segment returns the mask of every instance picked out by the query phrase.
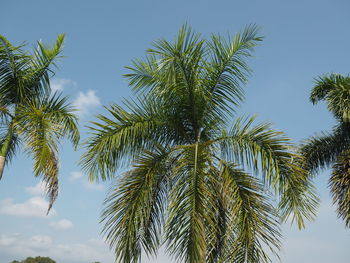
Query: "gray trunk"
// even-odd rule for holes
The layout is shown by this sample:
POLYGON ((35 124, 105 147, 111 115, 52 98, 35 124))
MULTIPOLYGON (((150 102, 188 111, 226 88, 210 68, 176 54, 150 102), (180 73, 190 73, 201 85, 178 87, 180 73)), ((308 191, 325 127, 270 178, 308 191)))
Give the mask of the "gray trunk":
POLYGON ((0 157, 0 180, 2 177, 5 165, 5 157, 1 156, 0 157))

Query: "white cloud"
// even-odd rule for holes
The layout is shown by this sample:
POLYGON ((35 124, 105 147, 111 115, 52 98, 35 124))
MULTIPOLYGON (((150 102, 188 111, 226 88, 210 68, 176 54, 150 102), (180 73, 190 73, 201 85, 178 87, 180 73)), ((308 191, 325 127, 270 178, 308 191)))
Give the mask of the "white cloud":
POLYGON ((20 236, 19 234, 15 234, 9 235, 1 234, 0 237, 0 247, 3 246, 9 246, 15 243, 19 236, 20 236))
POLYGON ((88 181, 84 181, 84 183, 83 184, 86 189, 90 190, 103 191, 105 189, 104 186, 104 185, 88 181))
POLYGON ((50 236, 40 235, 34 235, 36 236, 32 236, 29 240, 29 244, 28 245, 32 248, 48 248, 52 244, 52 240, 50 236))
POLYGON ((12 258, 17 258, 26 257, 29 255, 45 255, 59 262, 73 262, 82 263, 99 261, 102 262, 113 262, 114 258, 112 254, 108 249, 108 246, 102 241, 95 239, 91 239, 84 243, 72 243, 56 244, 50 236, 40 235, 36 235, 28 238, 17 234, 10 235, 0 235, 0 255, 8 255, 12 258))
POLYGON ((58 92, 64 91, 62 90, 68 86, 72 86, 75 87, 76 85, 77 84, 73 81, 68 79, 53 79, 51 82, 51 87, 52 93, 59 91, 58 92))
POLYGON ((50 222, 49 226, 57 230, 65 230, 69 229, 73 227, 73 223, 69 220, 65 219, 61 219, 63 220, 55 221, 50 222))
POLYGON ((52 208, 50 212, 47 216, 47 210, 49 206, 48 202, 44 199, 40 197, 33 197, 22 203, 14 203, 13 199, 9 198, 1 200, 0 201, 0 214, 16 216, 21 217, 28 217, 45 218, 49 218, 55 215, 57 210, 53 209, 52 208))
POLYGON ((45 187, 43 183, 41 182, 40 182, 34 186, 28 187, 25 188, 26 192, 30 193, 28 194, 37 195, 44 195, 45 193, 45 187))
POLYGON ((78 96, 74 102, 75 107, 79 110, 79 114, 82 115, 88 114, 90 112, 91 108, 101 105, 100 99, 97 97, 94 90, 89 90, 85 93, 80 91, 78 95, 78 96))
POLYGON ((72 172, 70 177, 69 180, 69 181, 74 182, 72 181, 77 181, 82 184, 83 187, 89 190, 103 191, 105 189, 104 186, 104 185, 93 182, 88 181, 86 177, 85 179, 83 173, 79 171, 74 171, 76 172, 72 172))
POLYGON ((78 171, 74 171, 76 172, 71 172, 71 174, 69 178, 69 181, 75 181, 83 177, 83 173, 78 171))

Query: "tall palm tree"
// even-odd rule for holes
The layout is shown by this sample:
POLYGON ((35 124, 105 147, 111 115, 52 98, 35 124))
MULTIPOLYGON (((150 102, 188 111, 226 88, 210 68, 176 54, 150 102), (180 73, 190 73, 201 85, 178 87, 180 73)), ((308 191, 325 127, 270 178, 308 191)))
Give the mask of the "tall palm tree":
POLYGON ((320 101, 325 101, 329 110, 337 120, 337 124, 333 128, 332 132, 324 132, 307 140, 301 147, 301 151, 307 162, 307 167, 311 173, 316 174, 320 169, 332 167, 332 174, 329 180, 329 185, 334 202, 337 206, 338 216, 344 220, 346 227, 350 227, 350 77, 336 74, 330 74, 330 75, 318 78, 311 92, 310 99, 314 105, 320 101))
POLYGON ((124 106, 112 105, 107 109, 111 117, 98 115, 99 122, 94 122, 91 128, 91 136, 86 143, 86 151, 82 158, 82 166, 92 180, 113 178, 118 169, 131 164, 130 168, 117 180, 105 202, 102 218, 107 241, 114 250, 118 262, 139 262, 142 249, 149 255, 156 254, 158 247, 164 243, 171 255, 184 262, 269 262, 269 257, 264 249, 269 248, 275 253, 280 245, 279 214, 272 204, 274 197, 280 197, 280 215, 285 219, 291 214, 302 228, 305 218, 312 219, 316 200, 310 183, 305 181, 306 175, 297 165, 298 157, 290 151, 291 143, 283 133, 272 129, 269 123, 253 125, 254 117, 231 119, 244 96, 243 84, 247 81, 250 70, 245 60, 260 40, 255 26, 250 26, 228 40, 216 34, 207 41, 187 27, 182 27, 173 44, 161 38, 155 42, 144 60, 135 60, 126 77, 138 97, 134 100, 125 100, 124 106))
POLYGON ((50 78, 53 74, 52 68, 56 66, 55 62, 59 58, 64 40, 64 35, 59 35, 54 45, 50 47, 39 42, 36 49, 31 54, 23 50, 24 45, 13 47, 5 37, 0 36, 0 179, 3 174, 5 166, 20 149, 23 145, 25 150, 33 159, 34 163, 33 170, 35 176, 41 176, 45 184, 50 203, 49 210, 57 196, 58 190, 58 156, 59 144, 62 138, 67 137, 76 147, 79 141, 79 134, 77 126, 77 118, 71 105, 67 102, 67 98, 62 97, 58 94, 51 94, 50 83, 50 78))

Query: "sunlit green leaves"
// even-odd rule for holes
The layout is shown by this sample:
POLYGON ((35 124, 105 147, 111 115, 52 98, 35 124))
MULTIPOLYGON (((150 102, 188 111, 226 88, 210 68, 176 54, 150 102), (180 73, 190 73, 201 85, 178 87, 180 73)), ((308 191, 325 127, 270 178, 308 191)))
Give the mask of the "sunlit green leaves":
POLYGON ((164 243, 169 254, 186 263, 206 262, 210 263, 229 262, 245 263, 250 262, 270 262, 266 248, 276 254, 280 245, 279 219, 294 216, 300 228, 304 225, 304 220, 313 218, 317 202, 309 179, 298 161, 301 157, 293 152, 291 143, 284 133, 274 130, 270 123, 254 124, 254 118, 236 118, 232 127, 228 128, 236 108, 244 98, 243 86, 251 72, 246 61, 252 54, 254 48, 262 38, 257 35, 257 26, 250 26, 230 39, 214 34, 208 41, 185 25, 180 30, 173 43, 163 39, 154 42, 145 59, 135 60, 126 76, 137 97, 135 101, 125 101, 124 106, 114 105, 107 108, 109 116, 99 115, 97 122, 93 122, 90 128, 91 135, 85 143, 86 151, 81 160, 82 166, 92 180, 112 178, 116 175, 119 168, 132 164, 121 176, 106 200, 102 219, 105 224, 104 233, 119 262, 137 262, 141 257, 142 250, 149 254, 156 253, 158 246, 164 243), (279 209, 272 205, 276 198, 282 201, 279 209))
POLYGON ((23 50, 23 46, 13 47, 4 37, 0 36, 0 105, 1 123, 0 152, 7 162, 16 154, 21 142, 27 152, 34 160, 33 170, 35 175, 42 177, 45 184, 50 203, 50 209, 58 194, 58 156, 59 144, 63 138, 69 139, 76 148, 80 138, 77 123, 77 117, 71 104, 57 94, 51 94, 49 78, 54 74, 53 69, 62 50, 64 39, 64 34, 57 36, 56 43, 51 47, 39 42, 32 55, 23 50))

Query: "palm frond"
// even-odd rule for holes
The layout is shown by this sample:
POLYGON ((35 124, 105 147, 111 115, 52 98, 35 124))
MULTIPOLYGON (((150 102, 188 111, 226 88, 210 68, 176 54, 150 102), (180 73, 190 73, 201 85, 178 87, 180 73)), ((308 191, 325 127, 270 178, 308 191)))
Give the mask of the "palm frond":
POLYGON ((251 71, 245 60, 246 58, 251 56, 254 48, 261 39, 263 38, 258 36, 258 26, 252 25, 245 28, 242 32, 237 34, 231 39, 225 40, 227 39, 218 34, 213 34, 210 41, 207 42, 209 50, 208 52, 210 59, 205 65, 205 69, 202 76, 206 91, 207 101, 206 106, 207 108, 204 116, 210 113, 215 115, 215 117, 220 118, 234 112, 235 110, 233 106, 237 106, 243 100, 244 96, 242 85, 246 83, 247 77, 251 71))
POLYGON ((18 92, 23 86, 23 80, 24 72, 27 68, 30 60, 30 56, 25 53, 22 49, 23 45, 16 47, 12 46, 6 38, 0 35, 0 95, 1 101, 3 105, 8 105, 12 103, 16 103, 19 99, 15 96, 19 93, 18 92))
POLYGON ((337 157, 337 160, 333 166, 333 170, 332 175, 329 180, 329 186, 330 186, 333 199, 333 203, 337 205, 337 209, 338 217, 345 221, 346 227, 350 227, 350 167, 350 151, 348 150, 337 157))
POLYGON ((169 197, 170 201, 168 212, 168 218, 166 224, 166 235, 167 247, 170 254, 175 255, 177 259, 192 263, 199 262, 205 262, 208 242, 206 232, 210 229, 215 228, 215 215, 212 208, 215 207, 215 201, 214 190, 210 183, 214 179, 212 174, 206 172, 208 156, 208 152, 205 146, 197 143, 196 144, 177 147, 181 154, 176 164, 175 172, 173 174, 175 181, 169 197))
POLYGON ((313 105, 322 100, 326 101, 328 109, 336 118, 343 121, 348 122, 350 121, 350 77, 337 74, 330 74, 317 79, 314 87, 311 92, 310 99, 313 105))
POLYGON ((89 139, 84 143, 87 150, 81 159, 81 164, 84 170, 88 173, 91 180, 99 180, 99 174, 102 180, 113 177, 118 167, 122 167, 125 164, 129 164, 132 159, 145 149, 150 149, 158 143, 169 142, 172 138, 172 134, 168 132, 167 124, 164 120, 162 114, 158 114, 159 106, 154 100, 154 103, 150 100, 145 99, 144 101, 132 102, 125 101, 128 111, 117 105, 113 105, 106 110, 112 115, 112 119, 101 115, 97 116, 100 122, 92 122, 96 127, 90 127, 91 133, 93 137, 89 139))
POLYGON ((265 192, 264 185, 260 183, 257 179, 237 168, 236 164, 221 162, 221 176, 223 180, 222 188, 227 198, 228 230, 225 234, 227 240, 226 251, 222 253, 222 257, 218 262, 233 262, 237 263, 256 262, 271 262, 269 256, 265 251, 265 247, 269 248, 273 254, 277 255, 277 252, 280 246, 280 240, 281 236, 280 232, 277 212, 271 204, 271 198, 265 192))
POLYGON ((52 47, 39 42, 36 50, 34 50, 34 54, 31 58, 30 63, 30 67, 26 70, 26 74, 23 81, 24 81, 23 87, 26 89, 22 91, 25 94, 19 94, 25 98, 32 94, 45 95, 49 95, 51 91, 50 86, 50 77, 52 77, 54 73, 51 67, 57 67, 56 60, 60 58, 60 54, 62 51, 65 35, 61 34, 57 36, 56 41, 52 47))
POLYGON ((42 176, 43 180, 46 184, 46 188, 50 203, 49 210, 57 197, 58 191, 58 147, 62 138, 67 137, 76 145, 79 143, 79 134, 77 126, 77 118, 74 114, 70 104, 66 103, 67 99, 56 95, 52 97, 37 98, 18 105, 14 124, 14 128, 16 132, 23 140, 25 144, 27 153, 32 156, 34 163, 33 171, 36 176, 42 176))
POLYGON ((164 220, 164 208, 166 204, 166 197, 168 193, 168 173, 169 173, 167 160, 170 152, 160 146, 156 151, 152 152, 144 151, 135 161, 132 169, 126 172, 118 182, 115 188, 113 188, 105 202, 106 206, 102 214, 102 221, 106 222, 103 231, 110 246, 115 251, 116 257, 121 262, 139 262, 141 255, 141 247, 148 254, 155 254, 160 244, 161 238, 161 230, 164 220))
POLYGON ((335 128, 333 133, 328 133, 324 132, 319 135, 314 136, 303 142, 300 148, 300 152, 303 156, 306 162, 306 168, 312 173, 317 173, 320 169, 324 169, 330 167, 337 159, 338 155, 342 153, 346 148, 349 141, 349 137, 344 132, 344 128, 340 126, 335 128))
POLYGON ((241 118, 236 120, 231 131, 214 141, 220 143, 222 155, 226 160, 239 164, 244 168, 245 166, 256 174, 261 174, 265 185, 272 187, 281 198, 280 209, 283 220, 292 215, 300 228, 304 227, 305 219, 309 220, 313 220, 318 204, 318 199, 307 172, 299 161, 301 157, 292 151, 291 143, 284 133, 272 129, 270 123, 264 123, 253 126, 254 117, 243 122, 241 118))

